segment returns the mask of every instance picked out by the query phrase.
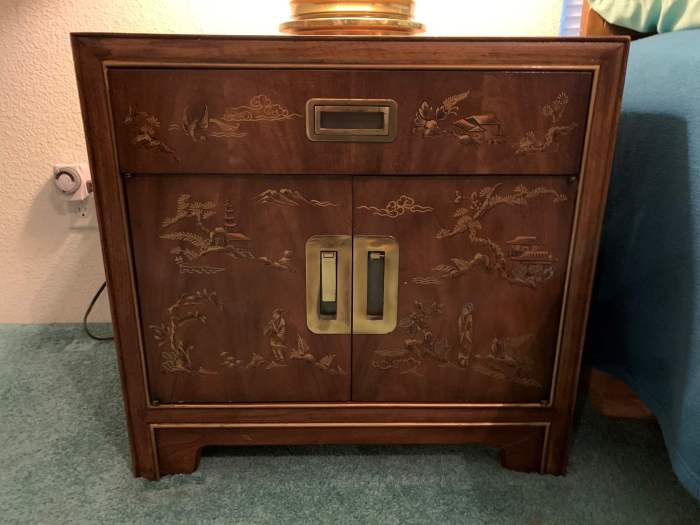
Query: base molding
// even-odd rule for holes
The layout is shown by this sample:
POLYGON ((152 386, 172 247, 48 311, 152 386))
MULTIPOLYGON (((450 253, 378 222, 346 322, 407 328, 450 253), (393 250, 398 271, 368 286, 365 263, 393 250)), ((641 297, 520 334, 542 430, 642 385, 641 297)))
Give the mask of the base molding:
POLYGON ((203 448, 210 446, 304 445, 348 445, 443 444, 448 445, 479 443, 501 449, 501 462, 504 467, 515 471, 563 474, 560 468, 547 470, 546 463, 549 429, 549 422, 517 423, 478 423, 456 422, 434 423, 255 423, 209 424, 151 424, 151 431, 154 456, 157 468, 154 477, 142 472, 136 474, 157 479, 163 475, 191 473, 197 469, 203 448))

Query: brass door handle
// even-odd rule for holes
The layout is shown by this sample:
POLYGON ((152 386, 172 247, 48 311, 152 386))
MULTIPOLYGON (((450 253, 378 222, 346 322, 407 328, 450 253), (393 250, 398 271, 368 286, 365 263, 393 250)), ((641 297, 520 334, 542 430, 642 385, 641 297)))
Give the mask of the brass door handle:
POLYGON ((397 325, 398 291, 399 248, 397 241, 393 237, 379 236, 355 236, 353 242, 353 303, 352 332, 356 334, 385 334, 393 331, 397 325))
POLYGON ((337 276, 338 252, 330 250, 323 250, 320 254, 321 275, 320 282, 321 287, 320 293, 319 315, 334 318, 337 316, 337 276))
POLYGON ((382 319, 384 314, 384 290, 386 253, 383 251, 370 251, 367 255, 367 302, 366 313, 369 319, 382 319))
POLYGON ((315 334, 385 334, 393 331, 397 326, 399 249, 398 243, 394 238, 385 236, 340 236, 323 235, 310 237, 306 244, 306 303, 307 327, 315 334))
POLYGON ((309 238, 306 244, 306 302, 307 326, 314 334, 349 334, 351 330, 351 296, 352 236, 340 236, 322 235, 309 238))

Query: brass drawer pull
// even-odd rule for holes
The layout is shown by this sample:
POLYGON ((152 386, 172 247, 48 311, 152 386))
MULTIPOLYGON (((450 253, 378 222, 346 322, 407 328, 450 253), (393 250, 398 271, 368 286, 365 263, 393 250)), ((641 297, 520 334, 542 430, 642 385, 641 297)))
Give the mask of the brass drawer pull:
POLYGON ((372 142, 390 142, 395 139, 397 126, 397 105, 395 101, 388 99, 310 99, 306 104, 307 134, 308 138, 313 141, 372 142))

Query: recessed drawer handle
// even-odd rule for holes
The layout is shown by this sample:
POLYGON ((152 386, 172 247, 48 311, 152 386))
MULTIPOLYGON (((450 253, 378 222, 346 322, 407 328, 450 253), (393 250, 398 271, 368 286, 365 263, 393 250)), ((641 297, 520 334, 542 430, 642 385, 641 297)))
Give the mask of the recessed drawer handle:
POLYGON ((397 106, 395 101, 388 99, 310 99, 306 104, 307 132, 308 138, 313 141, 372 142, 391 142, 396 138, 397 106))

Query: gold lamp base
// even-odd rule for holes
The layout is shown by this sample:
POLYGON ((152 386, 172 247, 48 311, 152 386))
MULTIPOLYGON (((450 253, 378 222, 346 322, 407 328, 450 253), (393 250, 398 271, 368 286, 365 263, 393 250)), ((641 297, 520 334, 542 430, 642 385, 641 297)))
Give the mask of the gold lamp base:
POLYGON ((424 25, 413 20, 414 0, 347 0, 290 0, 292 19, 280 25, 280 31, 292 34, 331 35, 411 35, 425 31, 424 25))

